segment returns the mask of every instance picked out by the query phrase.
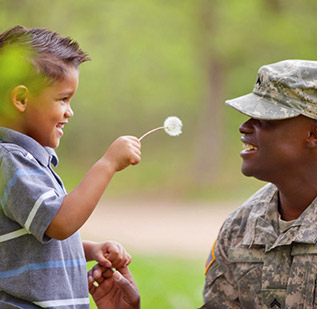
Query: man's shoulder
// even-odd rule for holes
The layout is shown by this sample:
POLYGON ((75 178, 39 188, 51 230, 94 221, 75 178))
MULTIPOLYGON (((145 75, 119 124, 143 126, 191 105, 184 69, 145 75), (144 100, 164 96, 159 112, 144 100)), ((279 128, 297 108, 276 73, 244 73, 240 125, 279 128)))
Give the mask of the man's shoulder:
POLYGON ((267 184, 261 188, 242 204, 241 209, 245 208, 250 209, 248 208, 260 207, 264 204, 268 203, 270 201, 277 190, 277 188, 274 184, 270 183, 267 184))
POLYGON ((277 189, 275 185, 269 183, 260 189, 238 208, 229 215, 224 222, 222 229, 222 231, 226 231, 228 233, 239 232, 241 233, 246 225, 250 217, 254 215, 258 216, 266 212, 266 207, 277 189))
POLYGON ((270 200, 277 189, 275 185, 274 185, 270 183, 267 184, 261 188, 248 199, 238 208, 229 215, 227 219, 228 220, 237 216, 247 216, 249 215, 251 211, 255 211, 259 208, 262 208, 263 204, 265 204, 270 200))

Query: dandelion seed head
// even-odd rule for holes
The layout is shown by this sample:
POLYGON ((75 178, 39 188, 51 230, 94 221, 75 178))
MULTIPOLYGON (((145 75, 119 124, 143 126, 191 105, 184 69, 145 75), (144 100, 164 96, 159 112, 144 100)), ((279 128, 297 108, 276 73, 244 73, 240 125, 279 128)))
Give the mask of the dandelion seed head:
POLYGON ((166 119, 164 122, 164 128, 165 132, 171 136, 177 136, 181 134, 182 132, 182 126, 183 126, 182 122, 178 117, 172 116, 167 118, 166 119))

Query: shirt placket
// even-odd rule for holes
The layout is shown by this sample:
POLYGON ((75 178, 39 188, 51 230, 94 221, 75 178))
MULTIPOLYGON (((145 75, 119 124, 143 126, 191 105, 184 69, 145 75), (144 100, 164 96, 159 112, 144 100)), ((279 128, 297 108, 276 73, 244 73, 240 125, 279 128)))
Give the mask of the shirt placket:
POLYGON ((292 263, 291 246, 279 246, 266 252, 264 256, 263 264, 262 283, 262 292, 263 308, 285 308, 285 303, 286 293, 288 278, 290 271, 292 263))

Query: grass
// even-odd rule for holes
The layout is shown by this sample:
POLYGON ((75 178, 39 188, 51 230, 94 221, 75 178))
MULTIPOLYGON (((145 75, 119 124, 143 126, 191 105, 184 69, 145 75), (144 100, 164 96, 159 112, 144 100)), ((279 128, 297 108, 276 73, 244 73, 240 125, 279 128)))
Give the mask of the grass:
MULTIPOLYGON (((197 308, 202 305, 202 292, 204 281, 204 260, 198 259, 185 258, 161 256, 146 256, 134 255, 130 268, 141 295, 141 305, 142 309, 189 309, 197 308)), ((91 309, 97 308, 95 304, 91 300, 91 309)), ((89 262, 87 266, 91 268, 94 263, 89 262)))

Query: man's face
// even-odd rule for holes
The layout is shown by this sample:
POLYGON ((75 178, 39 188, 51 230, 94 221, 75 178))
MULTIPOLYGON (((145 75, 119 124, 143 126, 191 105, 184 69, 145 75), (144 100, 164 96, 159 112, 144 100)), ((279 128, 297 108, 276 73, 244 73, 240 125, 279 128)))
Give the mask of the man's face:
POLYGON ((241 171, 245 176, 253 176, 258 179, 271 182, 276 184, 288 177, 295 177, 299 170, 307 152, 305 140, 310 136, 313 120, 304 116, 298 116, 298 117, 281 120, 259 120, 251 118, 240 126, 239 131, 243 135, 241 139, 244 149, 240 154, 243 160, 241 171))
POLYGON ((56 81, 51 85, 43 89, 40 93, 35 95, 29 94, 27 98, 27 106, 24 112, 23 123, 23 133, 33 138, 43 146, 48 146, 52 148, 58 147, 60 139, 63 134, 63 126, 68 123, 68 119, 74 115, 70 105, 71 99, 77 89, 78 83, 78 70, 72 67, 68 67, 65 77, 62 81, 56 81))

